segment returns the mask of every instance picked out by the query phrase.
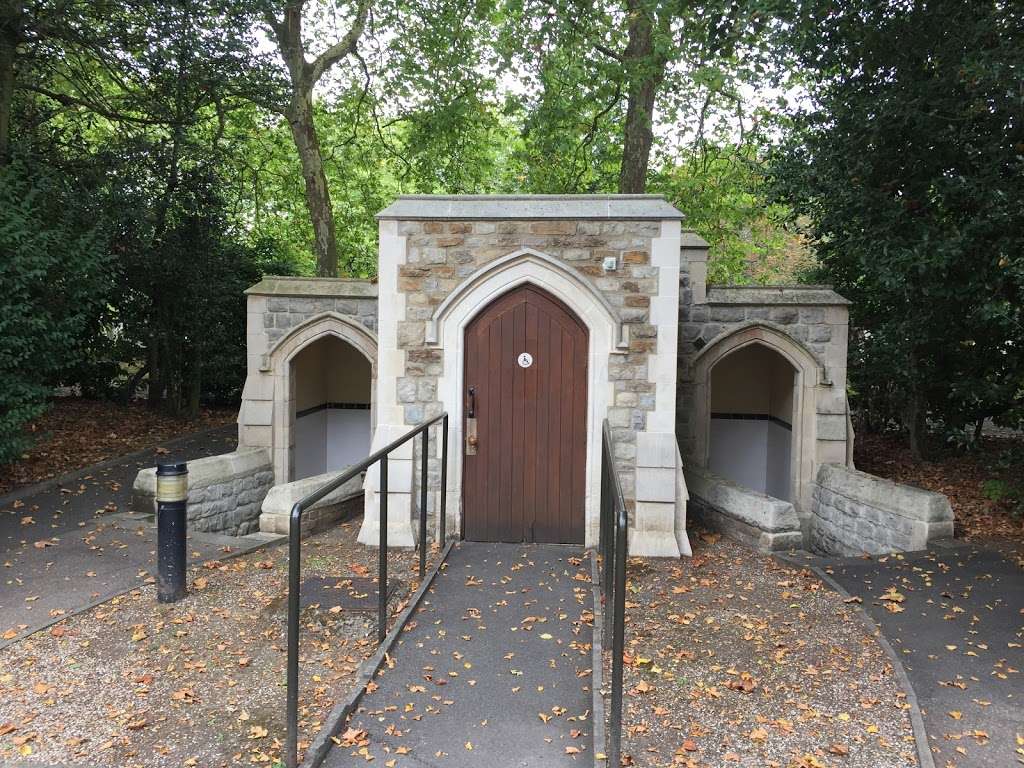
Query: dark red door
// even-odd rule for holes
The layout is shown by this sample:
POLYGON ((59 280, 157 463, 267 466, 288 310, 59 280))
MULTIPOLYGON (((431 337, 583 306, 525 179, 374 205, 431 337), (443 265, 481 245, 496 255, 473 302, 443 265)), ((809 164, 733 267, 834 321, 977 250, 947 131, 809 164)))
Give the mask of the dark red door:
POLYGON ((588 332, 584 325, 563 303, 538 287, 523 285, 498 298, 471 321, 465 332, 464 416, 468 418, 472 387, 478 439, 475 456, 464 451, 463 507, 465 539, 481 541, 573 543, 584 542, 588 332))

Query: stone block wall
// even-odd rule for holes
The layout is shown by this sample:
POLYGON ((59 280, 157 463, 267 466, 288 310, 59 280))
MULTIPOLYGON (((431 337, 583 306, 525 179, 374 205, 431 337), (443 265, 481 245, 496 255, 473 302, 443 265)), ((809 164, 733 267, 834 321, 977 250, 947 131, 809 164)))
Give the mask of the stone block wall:
POLYGON ((306 345, 326 334, 332 334, 353 346, 369 360, 372 366, 376 365, 378 314, 377 285, 366 280, 327 278, 267 277, 247 291, 247 374, 238 421, 240 447, 260 447, 270 450, 277 484, 290 481, 291 450, 294 440, 293 394, 288 361, 306 345))
POLYGON ((814 486, 809 546, 813 551, 824 554, 855 555, 924 550, 932 539, 953 537, 954 521, 952 507, 944 495, 900 484, 839 465, 827 464, 819 468, 814 486))
MULTIPOLYGON (((241 536, 258 531, 262 503, 273 484, 274 478, 269 453, 263 449, 247 449, 188 462, 189 477, 187 521, 189 529, 235 536, 241 536)), ((132 506, 138 512, 156 512, 156 468, 140 470, 133 487, 132 506)))
MULTIPOLYGON (((259 526, 261 532, 288 535, 290 531, 291 510, 295 503, 337 477, 338 471, 305 478, 288 483, 275 485, 263 500, 259 526)), ((358 475, 322 499, 304 512, 301 522, 301 533, 303 537, 325 529, 348 516, 357 508, 361 509, 363 498, 363 486, 362 475, 358 475)))
POLYGON ((801 383, 793 417, 794 505, 806 531, 810 513, 812 485, 817 467, 823 463, 847 463, 853 435, 848 432, 846 377, 849 302, 825 286, 708 286, 706 282, 707 244, 693 233, 684 233, 680 271, 677 410, 676 430, 685 465, 707 467, 709 444, 710 370, 717 361, 746 343, 759 342, 783 355, 797 370, 801 383))
MULTIPOLYGON (((376 332, 377 324, 377 299, 375 295, 321 296, 313 297, 267 296, 265 302, 254 302, 249 308, 250 313, 262 310, 263 317, 262 326, 271 347, 291 330, 319 314, 326 312, 332 312, 352 318, 371 331, 376 332)), ((366 281, 347 281, 350 287, 369 285, 366 281)), ((278 282, 287 278, 277 278, 278 282)))
POLYGON ((689 467, 684 471, 690 495, 690 510, 710 528, 720 531, 761 551, 777 551, 803 548, 803 538, 799 519, 791 503, 749 490, 698 467, 689 467))
POLYGON ((443 370, 443 350, 426 340, 427 324, 437 308, 463 280, 488 263, 522 248, 531 248, 565 262, 591 280, 617 312, 626 329, 627 346, 608 363, 608 377, 614 387, 614 401, 607 414, 616 448, 616 461, 627 502, 635 502, 635 476, 636 434, 646 428, 648 413, 656 408, 655 384, 649 375, 648 358, 657 345, 657 329, 650 321, 651 299, 658 294, 658 266, 651 266, 651 240, 662 232, 660 221, 495 220, 491 221, 399 221, 398 234, 406 237, 407 259, 398 269, 398 290, 406 296, 406 316, 398 321, 397 345, 405 354, 404 375, 397 378, 396 393, 406 424, 414 424, 443 410, 436 385, 443 370), (605 272, 601 262, 612 256, 620 266, 615 272, 605 272))
POLYGON ((848 321, 847 303, 828 289, 811 286, 780 289, 745 287, 710 288, 705 304, 680 304, 680 371, 678 425, 681 447, 685 454, 692 454, 696 447, 693 401, 695 394, 695 359, 701 350, 737 331, 757 326, 775 331, 793 341, 795 347, 805 351, 812 365, 818 369, 816 381, 810 383, 814 388, 815 440, 836 445, 818 445, 822 461, 845 462, 847 433, 846 369, 848 321))
MULTIPOLYGON (((598 531, 600 482, 592 467, 599 466, 601 423, 607 417, 615 446, 615 462, 633 522, 630 543, 637 553, 653 553, 665 539, 667 552, 678 555, 673 528, 675 503, 663 478, 650 486, 650 498, 637 480, 637 435, 660 433, 670 445, 674 441, 675 367, 679 280, 679 212, 656 196, 463 196, 401 198, 380 214, 380 292, 397 300, 380 303, 378 419, 373 446, 379 447, 421 421, 446 410, 451 415, 450 456, 461 455, 463 387, 460 355, 463 323, 505 291, 523 283, 534 283, 566 303, 589 329, 586 542, 594 542, 598 531), (651 519, 637 526, 637 515, 649 512, 651 519)), ((408 457, 396 457, 391 478, 413 492, 391 488, 389 526, 414 506, 420 447, 418 440, 408 457)), ((454 530, 461 513, 461 462, 449 463, 448 521, 454 530)), ((371 543, 376 537, 376 476, 367 474, 367 514, 359 540, 371 543)), ((428 470, 432 481, 440 474, 433 437, 428 470)), ((642 466, 651 476, 671 474, 675 466, 642 466)), ((432 522, 439 499, 430 494, 427 508, 432 522)), ((397 529, 388 534, 398 542, 410 534, 397 529)))

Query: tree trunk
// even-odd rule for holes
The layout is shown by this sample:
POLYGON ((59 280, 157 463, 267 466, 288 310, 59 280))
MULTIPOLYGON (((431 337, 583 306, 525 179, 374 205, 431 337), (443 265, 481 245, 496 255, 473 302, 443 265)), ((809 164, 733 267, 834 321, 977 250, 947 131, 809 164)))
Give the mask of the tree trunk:
POLYGON ((191 421, 198 418, 200 408, 202 387, 202 368, 198 350, 194 349, 189 353, 188 378, 185 386, 184 401, 184 416, 191 421))
POLYGON ((338 258, 333 210, 322 158, 321 149, 313 118, 312 92, 294 93, 286 115, 300 159, 305 185, 306 198, 314 234, 314 245, 317 262, 317 275, 321 277, 336 277, 338 273, 338 258))
POLYGON ((16 49, 19 39, 19 31, 21 11, 21 2, 5 3, 6 10, 0 16, 0 167, 6 166, 11 160, 10 140, 15 78, 15 65, 16 49))
POLYGON ((623 55, 628 85, 628 98, 623 140, 623 156, 620 171, 619 192, 625 194, 642 194, 646 188, 646 178, 653 141, 653 116, 658 90, 664 78, 666 64, 664 58, 656 54, 652 19, 638 1, 629 5, 628 42, 623 55))
POLYGON ((919 393, 915 390, 910 393, 907 405, 905 417, 909 440, 909 446, 912 457, 917 461, 922 461, 924 453, 924 414, 919 393))
POLYGON ((149 370, 149 384, 147 394, 147 406, 155 411, 160 405, 162 401, 163 378, 160 366, 161 358, 158 339, 154 333, 150 338, 149 346, 147 352, 147 362, 146 366, 149 370))
POLYGON ((136 390, 137 390, 143 378, 149 375, 150 370, 148 363, 138 369, 126 385, 120 398, 123 405, 128 406, 133 398, 136 390))

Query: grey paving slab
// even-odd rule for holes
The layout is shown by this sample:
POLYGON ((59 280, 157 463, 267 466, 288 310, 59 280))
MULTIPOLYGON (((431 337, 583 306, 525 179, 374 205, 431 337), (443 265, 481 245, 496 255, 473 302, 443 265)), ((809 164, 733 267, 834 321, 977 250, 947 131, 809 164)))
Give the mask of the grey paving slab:
POLYGON ((1020 763, 1017 740, 1024 735, 1024 569, 1016 561, 990 550, 962 547, 869 559, 816 560, 818 565, 852 595, 862 598, 864 608, 877 623, 899 657, 916 694, 936 766, 960 768, 1003 768, 1020 763))
MULTIPOLYGON (((55 483, 47 483, 7 495, 0 507, 0 635, 14 629, 18 638, 110 595, 141 584, 155 568, 155 532, 151 519, 127 517, 133 481, 138 470, 164 458, 186 460, 233 450, 236 428, 227 427, 164 443, 165 454, 149 450, 81 470, 55 483)), ((203 561, 259 545, 259 540, 191 534, 188 549, 192 561, 203 561)))
POLYGON ((395 768, 433 766, 481 766, 524 767, 593 765, 591 683, 592 601, 589 564, 581 548, 550 545, 462 543, 455 546, 438 577, 375 679, 376 689, 366 694, 349 724, 349 738, 328 753, 325 766, 366 765, 367 756, 395 768))

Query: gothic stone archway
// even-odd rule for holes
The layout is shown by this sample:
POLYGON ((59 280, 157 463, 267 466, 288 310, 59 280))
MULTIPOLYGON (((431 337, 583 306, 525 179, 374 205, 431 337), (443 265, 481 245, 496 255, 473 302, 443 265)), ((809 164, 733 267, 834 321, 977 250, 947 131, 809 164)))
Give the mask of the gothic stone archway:
POLYGON ((345 343, 370 363, 369 397, 371 434, 376 419, 373 399, 376 375, 377 341, 369 331, 356 321, 335 312, 325 312, 311 318, 284 337, 269 351, 266 357, 274 382, 273 437, 273 459, 275 482, 279 484, 289 482, 295 478, 296 393, 295 368, 294 362, 299 354, 326 339, 333 338, 345 343))
POLYGON ((753 345, 759 345, 781 356, 794 370, 792 413, 791 474, 792 502, 800 513, 806 514, 811 508, 811 485, 816 464, 816 414, 817 388, 822 382, 822 367, 805 347, 779 330, 761 324, 753 324, 724 334, 715 339, 698 354, 694 362, 694 385, 693 389, 695 426, 693 459, 702 467, 709 468, 711 456, 712 372, 716 365, 738 351, 753 345))

